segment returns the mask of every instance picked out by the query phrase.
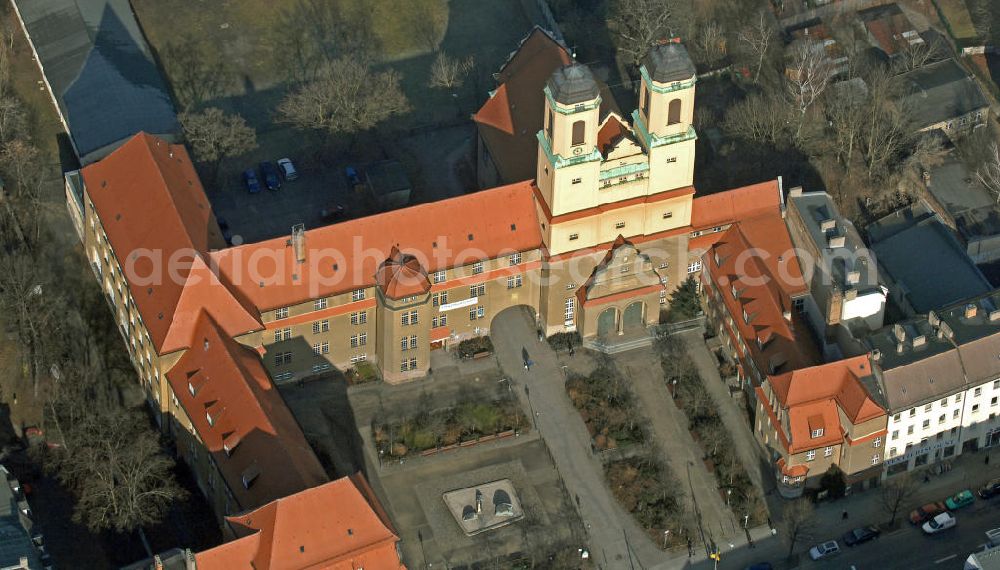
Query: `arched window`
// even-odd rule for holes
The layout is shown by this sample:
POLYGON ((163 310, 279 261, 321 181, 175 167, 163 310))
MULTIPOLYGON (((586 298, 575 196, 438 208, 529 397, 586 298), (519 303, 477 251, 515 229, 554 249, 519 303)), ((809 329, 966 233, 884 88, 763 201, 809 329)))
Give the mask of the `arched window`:
POLYGON ((585 131, 586 127, 584 121, 580 120, 573 123, 572 130, 572 145, 575 146, 584 144, 585 140, 585 131))
POLYGON ((648 124, 649 112, 649 99, 650 99, 647 86, 643 85, 640 96, 641 100, 641 107, 643 115, 646 118, 644 119, 648 124))
POLYGON ((552 142, 553 118, 553 113, 550 108, 547 115, 546 132, 548 140, 552 142))
POLYGON ((667 124, 670 125, 676 124, 681 122, 681 99, 674 99, 669 103, 668 110, 668 119, 667 124))

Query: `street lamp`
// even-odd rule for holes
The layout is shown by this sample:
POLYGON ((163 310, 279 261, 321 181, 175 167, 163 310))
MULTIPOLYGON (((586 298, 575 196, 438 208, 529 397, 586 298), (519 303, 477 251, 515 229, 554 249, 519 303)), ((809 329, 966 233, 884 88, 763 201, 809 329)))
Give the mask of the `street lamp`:
POLYGON ((726 503, 727 507, 729 506, 730 502, 730 497, 732 493, 732 489, 727 489, 726 496, 726 503))
POLYGON ((670 530, 668 529, 664 531, 664 542, 663 549, 665 550, 667 547, 670 530))

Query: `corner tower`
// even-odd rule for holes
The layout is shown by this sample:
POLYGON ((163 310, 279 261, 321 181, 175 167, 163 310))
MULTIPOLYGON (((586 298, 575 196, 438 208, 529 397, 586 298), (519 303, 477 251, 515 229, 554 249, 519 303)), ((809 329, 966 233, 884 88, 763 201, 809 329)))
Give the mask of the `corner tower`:
POLYGON ((641 143, 649 156, 649 179, 651 193, 689 186, 693 183, 696 134, 693 125, 693 116, 697 75, 686 48, 681 43, 667 43, 653 48, 640 66, 641 82, 639 98, 639 109, 633 112, 633 122, 641 143))
POLYGON ((574 62, 557 70, 549 79, 544 89, 545 102, 543 128, 538 134, 538 154, 536 183, 553 216, 588 207, 589 192, 575 190, 596 186, 599 176, 602 156, 597 147, 601 99, 599 87, 588 67, 574 62))

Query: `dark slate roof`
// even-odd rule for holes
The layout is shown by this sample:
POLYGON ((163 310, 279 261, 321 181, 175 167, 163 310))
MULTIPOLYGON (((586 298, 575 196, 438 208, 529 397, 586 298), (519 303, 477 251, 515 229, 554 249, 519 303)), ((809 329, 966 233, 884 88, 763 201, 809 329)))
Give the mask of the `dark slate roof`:
POLYGON ((902 101, 921 128, 963 116, 973 111, 987 107, 988 103, 974 79, 953 59, 949 58, 940 62, 929 64, 898 76, 897 81, 902 94, 902 101))
POLYGON ((87 155, 142 131, 160 135, 175 134, 178 130, 176 115, 167 86, 159 71, 131 10, 128 0, 15 0, 15 4, 37 53, 46 78, 68 127, 78 154, 85 163, 87 155))
POLYGON ((548 80, 547 85, 553 98, 559 103, 566 105, 572 105, 594 99, 599 95, 600 89, 589 68, 583 64, 574 63, 557 69, 548 80))
POLYGON ((642 64, 653 81, 660 83, 668 83, 690 79, 696 72, 693 64, 686 49, 683 44, 673 42, 655 46, 647 55, 642 64))

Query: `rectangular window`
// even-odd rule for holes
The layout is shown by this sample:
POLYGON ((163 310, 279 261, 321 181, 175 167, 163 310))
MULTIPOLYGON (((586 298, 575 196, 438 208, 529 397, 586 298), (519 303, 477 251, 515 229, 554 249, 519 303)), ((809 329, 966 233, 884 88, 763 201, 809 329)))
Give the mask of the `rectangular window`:
POLYGON ((955 409, 952 415, 953 419, 957 419, 958 418, 960 414, 960 410, 959 409, 955 409))
POLYGON ((891 439, 894 440, 898 439, 898 434, 899 434, 898 430, 894 430, 891 435, 891 439))
POLYGON ((408 349, 408 338, 404 336, 404 337, 401 338, 400 343, 400 349, 404 351, 408 349))
POLYGON ((898 422, 900 419, 900 414, 898 413, 893 416, 893 421, 898 422))
POLYGON ((485 284, 478 284, 470 286, 470 297, 479 297, 485 295, 485 284))
POLYGON ((806 453, 806 460, 808 461, 812 461, 815 459, 816 455, 816 451, 815 450, 811 450, 806 453))
POLYGON ((323 320, 321 321, 317 321, 312 324, 312 330, 313 334, 318 334, 322 332, 329 332, 329 320, 323 320))
POLYGON ((471 307, 469 312, 470 320, 475 320, 484 318, 484 306, 479 306, 477 307, 471 307))
POLYGON ((813 438, 818 438, 823 436, 824 434, 824 429, 822 428, 818 428, 813 430, 812 429, 811 436, 813 438))
POLYGON ((993 383, 993 389, 995 390, 1000 389, 1000 380, 995 380, 993 383))
POLYGON ((521 263, 521 253, 514 253, 508 257, 509 264, 512 265, 517 265, 521 263))
POLYGON ((924 421, 923 419, 922 428, 924 429, 928 429, 930 424, 930 420, 929 419, 925 419, 924 421))
POLYGON ((667 297, 667 293, 666 290, 661 290, 659 293, 659 304, 662 305, 666 305, 668 301, 667 297))
POLYGON ((484 269, 484 265, 483 262, 477 262, 473 264, 472 274, 479 274, 483 273, 484 269))
POLYGON ((414 324, 412 325, 418 324, 418 313, 416 310, 412 310, 411 312, 410 310, 410 324, 414 324))
POLYGON ((328 304, 328 299, 324 298, 314 300, 314 310, 319 310, 327 308, 328 304))
POLYGON ((447 314, 440 314, 442 315, 432 317, 432 327, 435 328, 442 326, 447 326, 447 314))
POLYGON ((955 395, 955 402, 958 403, 962 401, 962 395, 963 394, 959 393, 955 395))
POLYGON ((359 341, 359 337, 356 333, 355 335, 351 335, 350 340, 350 345, 352 348, 356 348, 360 345, 359 341))
POLYGON ((412 349, 416 349, 417 347, 417 336, 415 335, 411 335, 409 339, 409 348, 412 349))
POLYGON ((360 354, 356 355, 353 355, 350 360, 351 364, 355 364, 359 362, 365 361, 368 359, 367 358, 366 354, 360 354))
POLYGON ((577 233, 574 233, 570 234, 568 239, 571 241, 577 240, 579 238, 579 234, 577 233))
POLYGON ((663 213, 662 216, 663 219, 668 219, 672 218, 673 214, 673 213, 669 211, 663 213))
POLYGON ((522 275, 518 274, 519 275, 507 276, 507 288, 509 289, 518 288, 522 286, 522 275))
POLYGON ((564 306, 564 324, 568 325, 572 325, 575 321, 575 297, 569 297, 565 299, 564 306))
POLYGON ((321 353, 321 345, 318 343, 312 345, 312 349, 314 354, 316 355, 320 355, 321 353))
POLYGON ((914 427, 913 425, 909 425, 907 429, 907 435, 912 435, 914 432, 914 427))
POLYGON ((275 353, 274 360, 275 365, 282 365, 291 363, 292 359, 292 352, 279 352, 275 353))
POLYGON ((287 328, 282 329, 274 330, 274 338, 275 342, 286 340, 290 340, 292 335, 291 332, 291 328, 287 328))
POLYGON ((579 120, 574 122, 572 126, 572 145, 575 146, 582 145, 585 143, 586 121, 579 120))
POLYGON ((360 289, 352 291, 352 301, 359 301, 365 299, 365 289, 360 289))
POLYGON ((873 441, 873 447, 878 449, 881 445, 882 441, 881 437, 876 437, 873 441))
POLYGON ((924 411, 926 412, 930 412, 932 409, 932 404, 927 404, 926 406, 925 404, 924 411))
POLYGON ((623 221, 618 221, 620 222, 616 222, 615 227, 617 229, 621 229, 625 228, 625 222, 623 221))
POLYGON ((579 178, 576 178, 572 179, 572 184, 580 184, 582 181, 582 179, 578 177, 579 178))
POLYGON ((872 456, 872 462, 871 460, 872 465, 876 465, 879 464, 880 460, 879 454, 878 456, 877 454, 872 456))
POLYGON ((289 311, 287 307, 283 307, 275 310, 274 315, 275 320, 284 319, 288 317, 288 313, 289 311))
POLYGON ((433 273, 433 283, 437 284, 445 281, 446 277, 446 271, 437 271, 433 273))
POLYGON ((415 370, 417 367, 417 360, 414 356, 409 359, 409 366, 411 370, 415 370))
POLYGON ((351 313, 351 325, 365 324, 367 321, 367 311, 351 313))
POLYGON ((977 387, 974 391, 974 397, 978 397, 980 396, 982 392, 982 388, 981 387, 977 387))
POLYGON ((694 273, 700 271, 702 268, 702 261, 699 259, 690 262, 687 268, 687 273, 694 273))
POLYGON ((829 457, 833 455, 833 450, 835 449, 831 446, 829 446, 824 449, 824 457, 829 457))
POLYGON ((945 423, 946 419, 946 415, 945 414, 941 414, 939 418, 939 424, 941 424, 945 423))
POLYGON ((432 294, 432 306, 438 306, 447 304, 448 300, 448 292, 444 292, 436 293, 432 294))
POLYGON ((909 417, 915 417, 916 413, 916 409, 915 408, 911 408, 909 411, 909 417))

